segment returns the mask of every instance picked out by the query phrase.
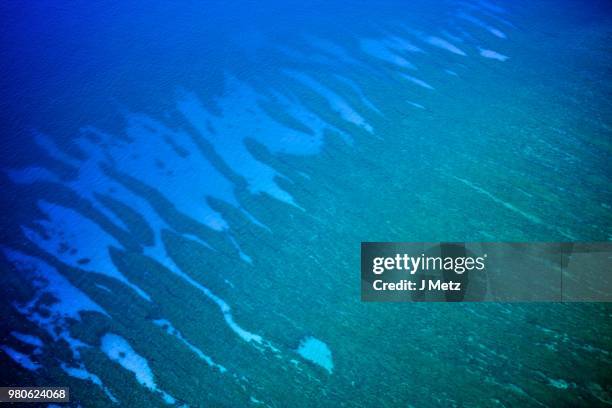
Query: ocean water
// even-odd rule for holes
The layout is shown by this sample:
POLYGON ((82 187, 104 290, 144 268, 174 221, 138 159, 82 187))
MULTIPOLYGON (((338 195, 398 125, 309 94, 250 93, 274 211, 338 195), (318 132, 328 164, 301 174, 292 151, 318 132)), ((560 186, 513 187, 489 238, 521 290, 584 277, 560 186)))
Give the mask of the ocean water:
POLYGON ((2 143, 0 147, 0 385, 70 386, 71 406, 310 407, 539 407, 606 406, 612 404, 612 308, 606 304, 368 304, 360 302, 359 251, 361 241, 607 241, 612 239, 612 8, 607 1, 504 1, 480 0, 351 2, 334 0, 325 2, 137 2, 3 2, 0 6, 2 143))

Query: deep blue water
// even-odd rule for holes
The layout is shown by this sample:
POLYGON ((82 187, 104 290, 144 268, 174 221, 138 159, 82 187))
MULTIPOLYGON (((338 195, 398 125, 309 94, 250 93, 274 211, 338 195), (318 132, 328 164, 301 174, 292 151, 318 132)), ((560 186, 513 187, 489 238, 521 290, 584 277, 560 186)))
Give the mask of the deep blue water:
POLYGON ((359 245, 361 241, 606 241, 612 239, 612 106, 610 101, 612 56, 612 8, 607 1, 496 2, 485 0, 426 2, 157 2, 145 6, 136 2, 5 2, 0 5, 0 67, 2 131, 0 193, 0 385, 50 385, 71 387, 72 406, 373 406, 432 407, 601 406, 612 404, 610 306, 603 304, 364 304, 359 301, 359 245))

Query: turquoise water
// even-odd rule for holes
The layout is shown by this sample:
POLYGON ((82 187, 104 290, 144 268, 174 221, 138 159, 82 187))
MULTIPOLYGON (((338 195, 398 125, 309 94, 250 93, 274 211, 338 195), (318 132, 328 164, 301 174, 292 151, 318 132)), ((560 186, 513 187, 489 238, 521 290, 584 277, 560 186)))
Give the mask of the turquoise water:
POLYGON ((2 185, 0 361, 2 384, 70 386, 73 406, 110 406, 429 407, 604 406, 612 403, 610 307, 606 304, 372 304, 360 303, 359 250, 361 241, 602 241, 612 240, 610 65, 611 9, 605 2, 502 2, 379 3, 375 4, 336 2, 297 4, 156 3, 142 10, 135 4, 2 4, 2 185))

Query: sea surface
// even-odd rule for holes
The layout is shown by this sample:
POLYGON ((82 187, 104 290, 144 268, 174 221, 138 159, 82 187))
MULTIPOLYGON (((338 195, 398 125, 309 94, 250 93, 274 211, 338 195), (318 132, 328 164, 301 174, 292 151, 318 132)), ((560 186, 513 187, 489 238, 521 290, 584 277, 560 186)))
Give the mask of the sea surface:
POLYGON ((71 407, 571 407, 612 405, 612 306, 601 303, 436 304, 430 303, 376 304, 360 302, 359 251, 361 241, 612 241, 612 6, 609 1, 444 0, 440 1, 264 1, 155 2, 5 1, 0 4, 0 121, 0 385, 70 386, 71 407))

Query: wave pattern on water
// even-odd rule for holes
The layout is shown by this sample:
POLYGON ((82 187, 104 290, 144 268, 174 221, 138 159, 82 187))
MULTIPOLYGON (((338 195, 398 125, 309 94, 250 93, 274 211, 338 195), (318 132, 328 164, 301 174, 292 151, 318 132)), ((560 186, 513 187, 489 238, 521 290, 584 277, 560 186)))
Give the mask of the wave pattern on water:
MULTIPOLYGON (((133 313, 138 322, 146 322, 152 341, 163 336, 185 349, 210 371, 211 383, 229 381, 252 405, 262 405, 270 391, 240 372, 240 354, 248 355, 255 366, 280 365, 283 375, 317 383, 344 376, 359 377, 359 373, 346 373, 334 343, 306 324, 278 317, 299 344, 291 344, 283 334, 255 325, 249 291, 240 287, 241 274, 260 273, 257 254, 249 251, 266 236, 275 236, 275 227, 258 220, 255 198, 264 199, 290 222, 293 209, 309 215, 309 208, 292 194, 295 174, 308 178, 307 159, 323 154, 334 138, 341 138, 346 149, 359 148, 359 139, 380 137, 392 116, 408 123, 434 110, 437 102, 453 94, 452 81, 459 81, 481 57, 510 64, 513 27, 509 11, 491 2, 453 2, 453 11, 439 27, 408 28, 403 22, 374 27, 343 42, 318 33, 304 35, 302 48, 280 43, 269 46, 284 55, 286 65, 277 67, 274 80, 264 86, 226 71, 222 91, 213 100, 176 83, 176 96, 171 96, 173 111, 155 114, 123 110, 124 128, 114 134, 94 126, 85 126, 70 141, 81 154, 72 153, 60 142, 61 136, 35 132, 34 140, 45 153, 45 159, 26 167, 5 169, 8 179, 24 191, 46 185, 58 195, 36 197, 35 217, 23 221, 17 234, 24 248, 0 247, 13 272, 27 276, 33 295, 28 302, 13 302, 13 309, 45 334, 44 338, 15 330, 10 340, 28 348, 29 354, 11 344, 1 344, 0 350, 26 370, 34 372, 60 367, 67 376, 96 385, 112 403, 120 403, 118 390, 109 384, 113 377, 83 353, 97 353, 129 372, 137 383, 170 406, 181 403, 174 390, 162 384, 154 356, 145 354, 152 349, 121 333, 123 313, 133 313), (71 332, 73 325, 93 316, 106 322, 106 332, 98 334, 99 347, 71 332), (157 283, 187 311, 189 322, 165 316, 169 306, 149 289, 157 283), (195 304, 173 292, 172 277, 196 292, 204 302, 195 304), (46 359, 48 368, 37 360, 53 342, 55 347, 67 347, 68 355, 62 360, 46 359), (138 256, 146 275, 134 276, 125 265, 127 256, 138 256), (393 90, 393 97, 403 101, 399 108, 388 106, 377 85, 393 90), (131 298, 134 310, 117 310, 112 296, 131 298), (226 259, 232 270, 231 278, 215 275, 219 263, 226 259), (196 248, 202 259, 192 260, 184 248, 196 248), (258 235, 244 235, 245 225, 257 227, 258 235), (202 337, 189 328, 191 323, 201 327, 202 337), (317 58, 311 58, 303 48, 317 50, 317 58), (214 354, 227 344, 231 352, 214 354), (187 269, 185 258, 198 266, 187 269)), ((545 225, 548 220, 488 190, 485 185, 460 174, 446 175, 465 187, 534 224, 545 225)), ((564 379, 549 379, 550 386, 566 390, 564 379)), ((271 295, 270 303, 281 317, 283 306, 271 295)), ((517 387, 513 391, 540 405, 539 401, 517 387)), ((505 387, 516 387, 487 376, 485 381, 505 387)), ((162 362, 174 369, 174 361, 162 362)))

